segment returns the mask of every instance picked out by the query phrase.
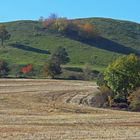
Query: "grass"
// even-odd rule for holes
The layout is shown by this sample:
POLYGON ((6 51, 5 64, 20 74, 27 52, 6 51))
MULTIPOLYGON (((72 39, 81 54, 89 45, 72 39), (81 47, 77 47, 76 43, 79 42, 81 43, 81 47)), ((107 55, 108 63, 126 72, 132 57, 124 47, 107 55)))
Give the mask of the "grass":
MULTIPOLYGON (((82 65, 72 64, 68 64, 61 66, 64 68, 78 68, 83 69, 84 68, 86 64, 84 65, 80 64, 82 65)), ((93 64, 95 65, 91 65, 91 69, 94 70, 98 71, 103 72, 105 68, 105 66, 101 66, 97 65, 93 64)))
POLYGON ((79 100, 84 99, 91 94, 94 95, 98 91, 95 83, 91 82, 74 81, 42 80, 33 80, 29 79, 23 80, 15 79, 8 80, 4 79, 0 81, 0 132, 0 139, 4 139, 9 140, 13 139, 16 140, 22 140, 26 139, 35 140, 41 139, 50 140, 90 140, 97 139, 95 140, 108 139, 118 140, 125 139, 139 139, 140 135, 139 128, 140 130, 140 113, 128 112, 102 109, 98 108, 91 107, 84 105, 79 105, 79 100), (69 103, 65 102, 69 100, 69 103))
POLYGON ((43 29, 41 23, 34 21, 18 21, 6 23, 5 24, 7 28, 11 35, 11 39, 5 42, 5 47, 0 46, 0 59, 6 60, 10 63, 17 64, 21 65, 30 63, 34 65, 43 65, 47 60, 50 55, 42 52, 48 51, 51 53, 59 47, 65 47, 69 54, 71 60, 68 66, 72 66, 81 67, 87 63, 93 65, 93 69, 102 71, 105 67, 115 59, 121 55, 125 55, 127 51, 130 48, 135 52, 139 53, 140 49, 139 50, 140 42, 140 26, 139 24, 127 21, 123 21, 110 19, 100 18, 91 18, 87 19, 80 19, 85 22, 89 22, 94 24, 96 29, 99 33, 102 38, 98 43, 93 42, 89 43, 74 40, 67 37, 62 36, 58 34, 51 33, 47 31, 37 30, 37 28, 43 29), (18 48, 13 47, 11 44, 15 44, 16 43, 20 44, 18 48), (95 57, 97 57, 96 59, 95 61, 95 57))

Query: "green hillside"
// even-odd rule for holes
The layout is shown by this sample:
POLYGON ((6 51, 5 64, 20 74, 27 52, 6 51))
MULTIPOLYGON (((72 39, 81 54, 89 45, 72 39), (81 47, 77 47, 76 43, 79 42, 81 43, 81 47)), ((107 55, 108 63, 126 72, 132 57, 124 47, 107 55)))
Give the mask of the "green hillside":
POLYGON ((86 19, 79 19, 84 22, 88 22, 93 23, 96 29, 99 33, 101 37, 97 40, 94 40, 90 42, 83 42, 68 38, 58 34, 51 33, 45 30, 45 32, 40 22, 34 21, 18 21, 7 23, 5 23, 6 26, 11 35, 10 40, 6 41, 5 46, 0 48, 0 58, 6 60, 15 64, 28 64, 30 63, 36 65, 42 65, 46 61, 49 56, 56 48, 61 47, 65 47, 69 53, 71 61, 66 65, 72 66, 76 66, 80 67, 86 63, 90 63, 97 68, 102 68, 119 56, 124 55, 130 53, 135 53, 139 55, 140 49, 140 24, 135 23, 126 21, 122 21, 110 19, 100 18, 90 18, 86 19))

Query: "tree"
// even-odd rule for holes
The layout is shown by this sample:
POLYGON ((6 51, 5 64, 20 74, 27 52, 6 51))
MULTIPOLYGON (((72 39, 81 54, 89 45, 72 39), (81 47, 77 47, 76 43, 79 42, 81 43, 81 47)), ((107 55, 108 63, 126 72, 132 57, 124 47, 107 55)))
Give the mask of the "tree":
POLYGON ((2 78, 7 76, 9 71, 8 65, 5 61, 1 60, 0 61, 0 77, 2 77, 2 78))
POLYGON ((48 62, 47 61, 47 65, 46 63, 44 67, 44 72, 46 76, 51 78, 55 78, 55 76, 57 76, 61 74, 61 64, 65 64, 70 61, 68 54, 65 49, 66 48, 58 48, 51 56, 48 62))
POLYGON ((0 34, 1 44, 3 47, 4 40, 8 40, 10 37, 10 35, 6 29, 6 27, 4 25, 0 25, 0 34))
POLYGON ((95 32, 94 29, 93 24, 87 23, 83 24, 81 24, 80 27, 79 32, 79 36, 86 39, 91 39, 95 36, 95 32))
POLYGON ((51 13, 48 17, 47 19, 46 19, 42 17, 38 20, 41 21, 43 23, 43 27, 44 25, 47 29, 55 31, 53 30, 55 30, 54 26, 58 18, 57 14, 53 13, 51 13))
POLYGON ((59 64, 55 63, 55 62, 50 60, 44 67, 44 72, 46 76, 51 78, 54 79, 55 77, 56 76, 61 74, 61 68, 59 64))
POLYGON ((107 67, 104 73, 104 78, 107 83, 107 84, 116 94, 117 98, 120 98, 124 100, 127 100, 127 98, 130 92, 136 88, 136 87, 140 86, 140 59, 136 56, 132 54, 130 54, 130 55, 119 58, 107 67))
POLYGON ((69 62, 70 60, 70 59, 67 52, 65 48, 60 48, 62 47, 59 48, 53 53, 51 57, 51 61, 55 62, 56 63, 62 65, 60 64, 65 64, 69 62))
POLYGON ((32 70, 32 65, 30 64, 21 68, 21 73, 26 74, 30 73, 32 70))

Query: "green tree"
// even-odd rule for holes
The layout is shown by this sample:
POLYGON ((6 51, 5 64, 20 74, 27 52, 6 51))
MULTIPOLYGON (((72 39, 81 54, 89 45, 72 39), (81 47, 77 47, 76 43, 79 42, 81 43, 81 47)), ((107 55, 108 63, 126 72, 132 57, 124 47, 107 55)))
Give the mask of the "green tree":
POLYGON ((8 40, 10 37, 10 35, 8 31, 7 31, 5 26, 4 25, 0 25, 0 34, 1 44, 3 47, 4 40, 8 40))
POLYGON ((0 77, 2 78, 7 76, 9 71, 8 65, 5 61, 1 60, 0 61, 0 77))
POLYGON ((46 65, 45 63, 44 70, 44 74, 48 77, 54 79, 55 77, 56 76, 61 74, 61 68, 59 64, 55 63, 55 62, 50 60, 46 65))
POLYGON ((55 62, 55 63, 59 64, 59 65, 68 63, 70 60, 70 59, 67 52, 65 48, 60 48, 62 47, 59 48, 53 53, 51 57, 51 61, 55 62))
POLYGON ((119 58, 107 67, 104 73, 104 78, 107 83, 107 85, 117 94, 115 95, 119 98, 120 96, 121 98, 126 100, 130 92, 136 88, 136 87, 140 86, 140 59, 136 56, 132 54, 130 54, 130 55, 119 58))
POLYGON ((62 73, 61 68, 61 64, 65 64, 70 61, 68 54, 65 49, 66 48, 58 48, 51 56, 47 64, 45 64, 44 68, 44 72, 47 77, 54 78, 62 73))

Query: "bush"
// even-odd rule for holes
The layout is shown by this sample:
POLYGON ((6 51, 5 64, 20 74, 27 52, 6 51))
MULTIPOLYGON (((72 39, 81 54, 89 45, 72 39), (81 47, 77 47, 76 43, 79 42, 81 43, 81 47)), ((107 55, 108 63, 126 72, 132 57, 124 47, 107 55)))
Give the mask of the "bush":
POLYGON ((6 77, 7 76, 9 71, 8 64, 8 63, 2 60, 0 60, 0 78, 6 77))
POLYGON ((119 58, 107 67, 104 73, 105 77, 104 78, 107 82, 107 84, 116 94, 117 95, 116 100, 118 102, 123 102, 127 100, 127 96, 128 97, 130 92, 140 85, 140 60, 136 55, 130 54, 130 55, 119 58))
POLYGON ((70 60, 69 56, 65 48, 60 47, 58 48, 57 48, 53 54, 51 56, 51 61, 55 62, 55 63, 59 64, 59 65, 68 63, 70 60))
POLYGON ((19 73, 17 73, 17 76, 21 77, 25 77, 23 78, 28 77, 32 75, 33 75, 33 66, 31 64, 27 64, 29 65, 23 66, 21 67, 19 71, 19 73))
POLYGON ((140 88, 137 89, 137 90, 130 94, 129 98, 128 96, 128 101, 130 105, 129 105, 131 110, 136 111, 140 111, 140 88))
POLYGON ((112 104, 112 97, 113 93, 109 87, 108 89, 108 87, 104 85, 100 87, 101 95, 101 97, 103 101, 102 100, 103 104, 101 105, 104 107, 113 105, 112 104))
POLYGON ((56 76, 61 74, 61 69, 60 65, 52 61, 49 61, 46 65, 45 63, 43 70, 44 68, 44 74, 46 77, 54 79, 56 76))

